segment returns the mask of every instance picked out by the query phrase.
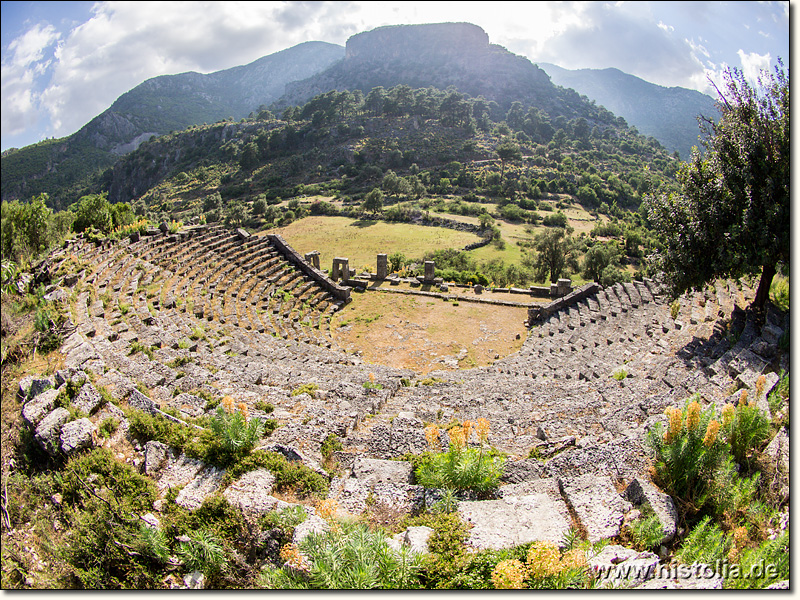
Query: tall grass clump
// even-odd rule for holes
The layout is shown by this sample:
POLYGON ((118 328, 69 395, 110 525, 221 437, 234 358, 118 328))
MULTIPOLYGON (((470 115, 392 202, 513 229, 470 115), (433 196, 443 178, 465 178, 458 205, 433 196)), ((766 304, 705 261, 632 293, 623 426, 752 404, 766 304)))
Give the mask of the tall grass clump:
POLYGON ((287 544, 281 550, 282 568, 264 571, 259 582, 263 587, 277 589, 283 588, 296 589, 411 589, 419 587, 419 573, 423 559, 421 555, 413 552, 405 545, 398 551, 390 547, 383 533, 370 531, 368 527, 361 523, 337 521, 335 517, 336 505, 335 501, 323 501, 317 511, 328 523, 330 529, 324 533, 314 532, 297 544, 287 544))
POLYGON ((437 488, 488 492, 496 489, 503 472, 504 458, 495 454, 487 444, 490 423, 484 419, 479 419, 475 428, 479 443, 478 449, 467 445, 473 426, 469 420, 448 430, 449 448, 447 452, 436 452, 440 447, 440 430, 435 426, 426 428, 426 437, 433 452, 425 455, 415 472, 417 483, 428 488, 437 488))

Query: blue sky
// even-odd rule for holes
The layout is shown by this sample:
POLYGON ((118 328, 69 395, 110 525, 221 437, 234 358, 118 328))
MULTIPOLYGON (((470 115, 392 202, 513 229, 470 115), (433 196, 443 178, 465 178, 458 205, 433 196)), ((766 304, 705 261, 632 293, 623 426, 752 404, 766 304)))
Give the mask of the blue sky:
POLYGON ((308 40, 345 44, 350 35, 384 25, 460 21, 473 23, 485 29, 491 41, 534 61, 549 62, 569 69, 614 67, 660 85, 685 87, 712 93, 709 78, 718 82, 725 66, 737 67, 754 76, 760 69, 774 67, 779 56, 789 66, 789 2, 243 2, 50 2, 2 1, 2 149, 21 147, 49 137, 66 137, 110 106, 119 96, 149 78, 164 74, 194 71, 206 73, 237 66, 308 40))

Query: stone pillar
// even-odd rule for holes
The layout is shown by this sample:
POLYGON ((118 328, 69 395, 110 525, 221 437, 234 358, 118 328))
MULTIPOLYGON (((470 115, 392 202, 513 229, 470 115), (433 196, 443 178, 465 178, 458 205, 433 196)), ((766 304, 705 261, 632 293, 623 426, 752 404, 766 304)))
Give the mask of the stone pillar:
POLYGON ((432 282, 435 278, 435 261, 425 261, 424 266, 424 282, 432 282))
POLYGON ((313 267, 320 270, 320 256, 319 251, 311 251, 313 252, 306 253, 304 257, 306 261, 313 267))
POLYGON ((387 254, 377 254, 377 280, 383 280, 387 278, 388 272, 388 259, 387 254))
POLYGON ((559 279, 557 283, 557 295, 560 297, 566 296, 568 294, 572 291, 571 280, 569 279, 559 279))
POLYGON ((349 258, 336 257, 333 261, 331 279, 336 282, 340 278, 344 281, 351 279, 351 272, 349 266, 349 258))
POLYGON ((557 297, 558 295, 558 287, 556 283, 551 283, 550 286, 550 296, 553 297, 557 297))

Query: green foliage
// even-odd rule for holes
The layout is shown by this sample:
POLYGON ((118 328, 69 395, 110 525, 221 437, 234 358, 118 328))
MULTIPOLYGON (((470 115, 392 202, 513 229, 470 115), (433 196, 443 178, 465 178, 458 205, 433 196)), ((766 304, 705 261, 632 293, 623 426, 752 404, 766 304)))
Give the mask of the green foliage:
POLYGON ((719 120, 703 119, 706 153, 695 152, 677 173, 682 192, 647 198, 649 218, 656 232, 661 235, 664 246, 657 256, 657 265, 666 275, 675 296, 688 289, 699 289, 719 276, 734 277, 762 272, 754 304, 761 309, 767 297, 778 262, 789 263, 789 199, 790 145, 789 122, 789 78, 780 62, 773 73, 762 72, 757 90, 752 87, 742 72, 736 69, 725 71, 725 90, 719 93, 722 116, 719 120))
POLYGON ((384 197, 383 192, 377 188, 373 188, 365 197, 362 208, 366 211, 372 212, 374 214, 378 213, 383 209, 384 197))
POLYGON ((315 397, 315 393, 319 388, 317 384, 311 383, 303 384, 295 389, 291 392, 291 396, 295 397, 302 394, 307 394, 313 398, 315 397))
POLYGON ((278 453, 256 450, 232 464, 226 470, 226 481, 232 482, 245 473, 261 468, 269 470, 275 478, 275 486, 279 491, 292 492, 302 497, 314 496, 323 498, 328 489, 328 482, 326 478, 297 461, 290 461, 278 453))
POLYGON ((754 404, 740 404, 736 409, 732 420, 724 428, 725 435, 730 445, 731 452, 736 462, 744 466, 749 466, 752 452, 758 450, 769 440, 770 430, 770 422, 761 410, 754 404))
POLYGON ((621 369, 616 370, 612 375, 613 378, 618 381, 622 381, 628 377, 628 373, 627 372, 624 368, 619 368, 621 369))
POLYGON ((218 573, 226 564, 225 552, 219 539, 215 536, 203 530, 199 530, 187 533, 188 540, 180 542, 177 552, 178 556, 182 560, 188 571, 199 571, 208 576, 218 573))
POLYGON ((231 457, 237 455, 246 455, 256 444, 264 433, 264 422, 256 418, 248 419, 244 411, 233 409, 229 411, 222 406, 218 406, 215 417, 210 419, 209 428, 213 436, 214 444, 224 453, 231 457))
POLYGON ((732 543, 719 526, 713 523, 710 517, 706 516, 693 528, 682 544, 676 555, 679 561, 683 564, 690 565, 696 563, 701 563, 709 565, 716 565, 718 561, 726 559, 732 543))
POLYGON ((639 549, 644 550, 650 550, 658 547, 664 537, 664 533, 663 528, 659 519, 652 509, 649 503, 645 503, 640 509, 641 513, 641 517, 631 523, 628 527, 634 542, 639 549))
POLYGON ((323 442, 320 448, 321 455, 325 458, 329 458, 333 452, 342 450, 343 448, 340 438, 334 433, 330 433, 323 442))
MULTIPOLYGON (((55 215, 47 205, 48 199, 47 194, 40 194, 26 203, 16 201, 10 202, 2 201, 2 233, 0 237, 0 248, 4 262, 8 264, 26 264, 65 238, 69 230, 70 219, 55 215)), ((4 284, 10 272, 3 275, 4 284)))
POLYGON ((429 453, 424 456, 422 462, 415 470, 415 477, 418 484, 428 488, 467 490, 485 493, 496 489, 503 472, 504 457, 498 456, 484 447, 485 437, 482 438, 480 448, 466 447, 465 430, 458 425, 449 431, 450 442, 448 451, 441 453, 429 453))
POLYGON ((578 268, 575 245, 573 239, 565 233, 564 229, 548 229, 537 234, 534 240, 534 246, 535 254, 533 258, 528 255, 524 258, 522 264, 531 267, 539 280, 549 279, 553 284, 570 269, 577 272, 578 268))
POLYGON ((670 315, 673 320, 677 319, 680 309, 680 303, 677 299, 670 304, 670 315))
POLYGON ((770 290, 770 298, 775 306, 782 311, 787 312, 789 309, 789 279, 779 275, 773 281, 770 290))
POLYGON ((298 573, 296 569, 288 570, 266 571, 259 582, 265 587, 308 587, 314 589, 410 589, 419 587, 418 574, 422 559, 420 555, 411 552, 408 547, 404 547, 398 552, 391 548, 382 534, 370 531, 366 526, 359 524, 344 524, 322 534, 312 533, 301 542, 299 550, 309 559, 304 573, 298 573))
POLYGON ((738 564, 739 568, 737 573, 729 572, 724 583, 724 587, 730 589, 762 589, 774 583, 790 579, 790 541, 789 532, 787 528, 773 540, 768 540, 757 547, 744 550, 738 564))
MULTIPOLYGON (((668 409, 669 423, 667 431, 658 423, 653 427, 648 435, 648 443, 655 453, 653 481, 669 494, 673 496, 681 507, 691 512, 701 510, 709 499, 711 485, 715 472, 722 465, 730 448, 716 433, 706 436, 716 411, 712 405, 702 412, 696 398, 690 398, 683 410, 675 408, 668 409)), ((714 424, 710 428, 713 433, 714 424)))

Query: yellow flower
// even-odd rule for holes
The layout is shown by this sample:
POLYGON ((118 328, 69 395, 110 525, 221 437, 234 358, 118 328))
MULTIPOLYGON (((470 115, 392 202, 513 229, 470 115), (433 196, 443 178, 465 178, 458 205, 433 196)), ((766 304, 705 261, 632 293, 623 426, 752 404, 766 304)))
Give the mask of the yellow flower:
POLYGON ((374 373, 370 373, 369 376, 369 378, 370 382, 374 384, 375 380, 375 376, 374 373))
POLYGON ((741 395, 740 394, 739 405, 742 406, 747 406, 748 391, 747 389, 743 389, 741 395))
POLYGON ((718 433, 720 428, 720 423, 715 420, 711 420, 708 425, 705 435, 703 439, 703 445, 708 448, 714 444, 717 438, 718 433))
POLYGON ((465 443, 468 443, 472 429, 472 425, 473 426, 471 421, 467 420, 466 422, 465 420, 462 426, 464 431, 464 435, 465 443))
POLYGON ((735 413, 735 407, 731 404, 726 404, 724 408, 722 409, 722 413, 723 425, 727 428, 733 420, 735 413))
POLYGON ((234 399, 230 396, 224 396, 221 402, 224 409, 227 413, 232 413, 234 409, 234 399))
POLYGON ((562 558, 562 564, 564 568, 571 569, 575 569, 583 567, 586 565, 586 555, 584 551, 578 548, 567 551, 562 558))
POLYGON ((666 443, 670 443, 680 434, 682 427, 682 411, 675 407, 668 407, 665 412, 669 419, 669 429, 665 437, 666 443))
POLYGON ((455 426, 448 431, 449 436, 451 444, 455 446, 458 450, 464 447, 465 443, 464 429, 459 426, 455 426))
POLYGON ((441 450, 440 441, 440 432, 437 426, 433 425, 426 428, 425 433, 426 439, 429 446, 432 451, 437 452, 441 450))
POLYGON ((763 391, 764 386, 766 382, 766 378, 763 374, 758 377, 758 378, 756 382, 756 397, 760 397, 763 391))
POLYGON ((237 406, 242 415, 247 419, 249 415, 248 408, 246 404, 242 402, 239 402, 237 406))
POLYGON ((300 553, 299 549, 294 543, 290 543, 283 546, 280 550, 280 558, 290 567, 302 571, 310 571, 310 565, 308 560, 304 555, 300 553))
POLYGON ((559 573, 562 568, 559 549, 555 543, 547 541, 538 541, 533 544, 528 551, 527 560, 527 564, 529 571, 531 577, 539 579, 559 573))
POLYGON ((686 422, 687 430, 692 431, 696 428, 699 423, 701 406, 697 401, 693 401, 688 405, 687 412, 687 420, 686 422))
POLYGON ((482 443, 486 443, 488 438, 488 434, 490 429, 490 424, 488 420, 484 418, 479 418, 477 421, 476 431, 479 439, 482 443))
POLYGON ((500 561, 495 567, 492 572, 491 577, 495 589, 523 589, 523 584, 525 577, 525 570, 524 565, 518 560, 512 559, 500 561))

